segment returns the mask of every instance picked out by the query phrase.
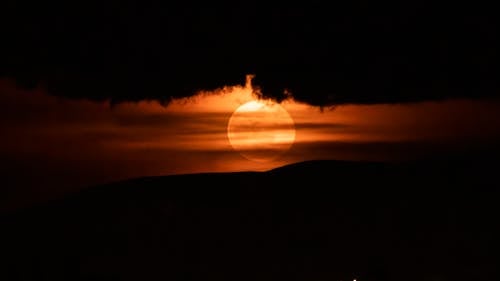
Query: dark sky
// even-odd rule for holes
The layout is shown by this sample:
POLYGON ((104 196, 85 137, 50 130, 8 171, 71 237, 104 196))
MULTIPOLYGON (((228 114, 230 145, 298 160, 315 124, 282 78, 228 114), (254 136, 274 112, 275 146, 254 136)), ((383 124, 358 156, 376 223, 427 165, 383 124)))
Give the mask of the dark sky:
POLYGON ((247 2, 216 3, 212 1, 203 4, 187 1, 38 1, 6 0, 0 6, 0 166, 6 179, 0 194, 4 202, 19 202, 18 198, 37 198, 88 185, 133 177, 198 172, 263 170, 271 167, 257 166, 234 151, 227 139, 227 124, 231 115, 254 90, 279 100, 292 95, 287 108, 295 123, 297 131, 294 145, 285 158, 268 165, 278 165, 317 158, 363 160, 394 160, 455 153, 498 150, 500 95, 498 77, 500 73, 497 10, 475 2, 466 4, 423 1, 383 4, 378 1, 307 1, 302 3, 270 4, 247 2), (245 81, 248 74, 255 75, 248 88, 245 81), (321 110, 331 105, 333 110, 321 110))
POLYGON ((170 177, 171 181, 144 181, 144 190, 138 185, 117 185, 125 189, 109 189, 111 197, 100 197, 104 189, 94 188, 97 201, 67 201, 75 213, 54 207, 55 221, 47 220, 52 211, 33 217, 34 227, 14 219, 22 228, 0 223, 15 231, 0 239, 10 245, 6 274, 20 270, 22 275, 59 276, 86 268, 138 272, 143 263, 147 273, 188 272, 175 277, 196 279, 205 269, 222 273, 221 278, 248 273, 239 268, 259 272, 262 259, 271 273, 326 280, 322 274, 336 267, 346 271, 363 266, 374 276, 428 280, 495 280, 498 224, 493 223, 498 209, 498 177, 494 171, 500 158, 500 115, 498 9, 475 1, 406 1, 383 4, 379 1, 297 1, 257 3, 253 1, 218 3, 211 1, 84 0, 46 1, 2 0, 0 4, 0 220, 9 211, 29 207, 97 185, 142 177, 196 173, 214 173, 212 182, 206 176, 170 177), (292 163, 320 159, 397 162, 416 159, 415 170, 378 168, 368 163, 346 169, 342 165, 290 167, 256 177, 216 176, 218 172, 262 171, 292 163), (254 91, 281 102, 290 123, 283 124, 283 114, 260 119, 265 110, 249 110, 231 137, 233 115, 250 102, 255 102, 254 91), (286 144, 277 160, 261 163, 245 157, 245 152, 269 153, 286 144), (468 164, 458 169, 443 167, 455 162, 468 164), (242 149, 234 146, 234 139, 251 145, 242 149), (112 243, 93 243, 92 236, 112 243), (302 271, 316 274, 296 275, 302 271))
POLYGON ((70 97, 117 101, 151 99, 168 101, 173 97, 193 95, 197 90, 209 90, 227 85, 244 84, 246 74, 255 74, 254 83, 267 96, 282 98, 284 90, 291 92, 296 100, 316 105, 355 103, 393 103, 440 99, 452 97, 471 97, 498 96, 498 31, 496 9, 471 2, 465 4, 430 1, 406 1, 402 3, 382 4, 378 1, 311 1, 282 4, 258 4, 250 2, 215 3, 211 1, 203 4, 187 1, 78 1, 5 1, 1 8, 0 76, 14 78, 23 86, 44 85, 51 94, 70 97))

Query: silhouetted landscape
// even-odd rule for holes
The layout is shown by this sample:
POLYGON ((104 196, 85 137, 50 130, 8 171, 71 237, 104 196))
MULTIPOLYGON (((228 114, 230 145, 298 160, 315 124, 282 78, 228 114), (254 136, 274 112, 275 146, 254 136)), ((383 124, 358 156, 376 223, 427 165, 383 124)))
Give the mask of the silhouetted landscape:
POLYGON ((0 281, 21 280, 147 280, 400 281, 465 281, 500 280, 500 188, 499 179, 500 109, 499 18, 496 6, 478 2, 406 1, 399 3, 376 1, 290 1, 286 2, 190 1, 17 1, 2 1, 0 21, 0 196, 0 281))
POLYGON ((496 159, 458 159, 428 160, 399 163, 331 161, 313 161, 298 163, 263 172, 196 174, 140 178, 98 186, 33 207, 3 214, 2 219, 0 280, 354 280, 494 280, 498 278, 500 224, 498 220, 500 195, 496 159))

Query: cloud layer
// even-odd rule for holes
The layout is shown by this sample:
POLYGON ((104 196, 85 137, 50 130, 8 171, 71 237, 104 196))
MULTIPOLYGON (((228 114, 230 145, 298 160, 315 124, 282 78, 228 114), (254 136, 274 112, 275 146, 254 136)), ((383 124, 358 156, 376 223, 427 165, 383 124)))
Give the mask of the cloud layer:
POLYGON ((454 3, 452 12, 448 6, 420 1, 412 3, 385 5, 371 1, 351 1, 347 4, 317 3, 276 5, 240 4, 192 4, 188 1, 176 2, 114 1, 45 1, 28 5, 14 1, 2 7, 0 59, 0 76, 12 77, 21 85, 28 87, 41 84, 53 95, 96 100, 131 101, 154 99, 167 102, 174 98, 190 96, 201 90, 211 90, 227 85, 244 84, 246 74, 255 74, 254 84, 266 96, 280 100, 290 92, 296 100, 316 105, 395 103, 461 97, 473 98, 498 95, 498 61, 497 18, 493 8, 454 3))

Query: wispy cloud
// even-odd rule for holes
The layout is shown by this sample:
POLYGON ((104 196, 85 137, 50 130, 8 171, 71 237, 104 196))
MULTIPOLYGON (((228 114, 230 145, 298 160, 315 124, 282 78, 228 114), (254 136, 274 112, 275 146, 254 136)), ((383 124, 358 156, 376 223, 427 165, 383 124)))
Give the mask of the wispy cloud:
POLYGON ((40 90, 27 91, 21 90, 8 80, 0 80, 0 129, 1 133, 0 144, 1 167, 11 180, 7 180, 11 187, 4 187, 4 192, 30 187, 40 189, 74 188, 76 184, 83 186, 114 180, 144 176, 182 173, 254 170, 266 170, 289 163, 310 159, 327 158, 331 159, 384 160, 435 153, 458 146, 479 146, 485 142, 500 141, 500 102, 495 100, 454 100, 443 102, 429 102, 400 105, 350 105, 336 107, 332 110, 323 110, 289 100, 282 103, 293 119, 296 132, 295 141, 290 150, 274 161, 260 163, 250 161, 233 150, 227 136, 227 127, 229 119, 237 107, 254 98, 251 88, 240 86, 228 87, 212 92, 206 92, 188 99, 174 100, 166 107, 156 102, 123 103, 113 106, 108 103, 79 100, 69 100, 48 95, 40 90))

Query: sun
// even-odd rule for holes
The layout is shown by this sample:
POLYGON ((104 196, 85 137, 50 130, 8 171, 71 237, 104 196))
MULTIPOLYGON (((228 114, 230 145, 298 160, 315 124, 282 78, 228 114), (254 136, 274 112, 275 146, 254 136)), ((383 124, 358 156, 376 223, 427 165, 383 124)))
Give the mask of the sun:
POLYGON ((231 146, 243 156, 250 160, 260 162, 267 162, 275 160, 281 156, 290 149, 295 140, 295 128, 293 120, 289 114, 282 106, 275 102, 267 101, 252 100, 242 105, 235 110, 229 120, 227 128, 227 135, 231 146))

